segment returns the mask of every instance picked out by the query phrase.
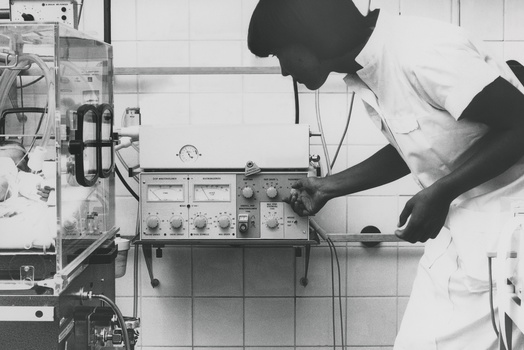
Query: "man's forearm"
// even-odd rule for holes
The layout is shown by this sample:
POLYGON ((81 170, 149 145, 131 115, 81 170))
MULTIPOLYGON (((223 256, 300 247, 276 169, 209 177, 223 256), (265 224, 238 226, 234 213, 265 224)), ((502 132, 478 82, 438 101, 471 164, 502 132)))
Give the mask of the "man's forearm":
POLYGON ((358 164, 339 173, 327 177, 323 179, 322 190, 329 199, 350 194, 379 186, 396 180, 410 173, 409 169, 404 161, 393 146, 387 145, 369 158, 358 164))
POLYGON ((483 137, 476 146, 476 151, 468 160, 457 169, 448 175, 442 178, 432 185, 437 187, 451 201, 471 189, 501 174, 507 170, 524 156, 524 129, 512 129, 510 130, 492 130, 483 137))

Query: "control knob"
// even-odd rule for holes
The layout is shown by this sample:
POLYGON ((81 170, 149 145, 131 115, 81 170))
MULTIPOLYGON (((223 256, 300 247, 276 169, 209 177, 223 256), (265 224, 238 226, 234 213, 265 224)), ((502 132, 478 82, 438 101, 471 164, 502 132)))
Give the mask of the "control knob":
POLYGON ((266 226, 271 229, 277 228, 279 224, 278 221, 278 219, 274 216, 272 216, 268 218, 266 222, 266 226))
POLYGON ((229 216, 225 215, 223 215, 218 218, 218 223, 220 227, 221 228, 225 229, 229 227, 230 225, 230 220, 229 216))
POLYGON ((152 215, 147 218, 146 223, 147 227, 151 229, 156 229, 159 225, 160 220, 159 220, 158 216, 154 215, 152 215))
POLYGON ((194 225, 197 229, 201 229, 205 228, 207 224, 207 220, 205 216, 200 215, 196 217, 194 221, 194 225))
POLYGON ((266 192, 267 196, 272 199, 276 198, 278 194, 278 190, 274 187, 272 186, 268 188, 267 187, 266 192))
POLYGON ((241 192, 242 192, 242 196, 247 199, 252 198, 254 194, 253 188, 249 186, 247 186, 243 188, 241 192))
POLYGON ((170 224, 172 228, 176 229, 180 229, 183 225, 183 219, 181 216, 177 215, 170 219, 170 224))

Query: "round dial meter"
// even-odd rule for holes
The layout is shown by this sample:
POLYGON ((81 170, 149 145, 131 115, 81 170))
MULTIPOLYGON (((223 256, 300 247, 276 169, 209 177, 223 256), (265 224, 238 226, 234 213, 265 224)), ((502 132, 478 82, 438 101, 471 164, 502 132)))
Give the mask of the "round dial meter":
POLYGON ((187 163, 191 163, 196 161, 199 155, 198 151, 196 147, 192 145, 185 145, 180 149, 179 153, 179 157, 182 162, 187 163))

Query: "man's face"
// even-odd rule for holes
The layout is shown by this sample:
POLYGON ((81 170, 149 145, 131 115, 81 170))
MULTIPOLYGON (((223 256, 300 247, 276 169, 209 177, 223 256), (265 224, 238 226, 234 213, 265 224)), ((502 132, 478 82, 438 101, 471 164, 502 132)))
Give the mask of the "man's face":
POLYGON ((293 45, 278 50, 275 54, 279 60, 281 68, 282 75, 287 76, 291 75, 298 83, 304 84, 309 90, 316 90, 324 84, 330 72, 323 68, 320 61, 315 54, 305 47, 300 45, 293 45))

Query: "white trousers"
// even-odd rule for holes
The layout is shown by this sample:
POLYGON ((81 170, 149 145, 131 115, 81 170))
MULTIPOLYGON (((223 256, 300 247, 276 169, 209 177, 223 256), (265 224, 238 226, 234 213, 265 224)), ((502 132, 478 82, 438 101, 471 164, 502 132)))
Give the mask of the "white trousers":
MULTIPOLYGON (((448 230, 443 230, 436 239, 427 244, 425 253, 420 262, 410 298, 393 350, 498 350, 498 339, 492 326, 489 299, 489 284, 484 280, 479 280, 466 273, 462 262, 457 253, 455 244, 448 230)), ((524 349, 523 335, 515 330, 513 340, 513 349, 524 349)), ((488 276, 487 268, 484 276, 488 276)))

